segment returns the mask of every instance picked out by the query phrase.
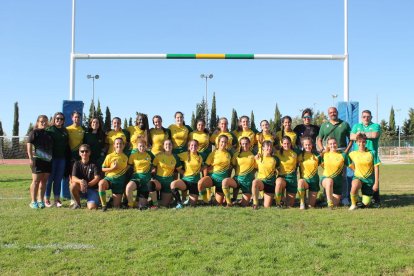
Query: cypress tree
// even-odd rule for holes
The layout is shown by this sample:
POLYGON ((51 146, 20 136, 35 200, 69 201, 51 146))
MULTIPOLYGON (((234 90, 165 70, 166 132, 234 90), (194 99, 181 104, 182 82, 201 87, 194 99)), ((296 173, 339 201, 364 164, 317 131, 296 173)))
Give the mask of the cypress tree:
POLYGON ((124 120, 123 129, 127 129, 128 127, 128 122, 126 118, 124 118, 124 120))
POLYGON ((26 136, 29 136, 30 132, 34 129, 34 127, 32 123, 30 123, 27 131, 26 136))
POLYGON ((391 133, 391 135, 395 135, 397 134, 396 129, 395 116, 395 112, 393 106, 391 108, 389 120, 388 127, 389 125, 389 129, 388 129, 391 133))
MULTIPOLYGON (((18 102, 15 102, 14 107, 14 119, 12 135, 15 136, 19 136, 19 111, 18 102)), ((13 152, 17 152, 17 151, 19 147, 19 138, 12 138, 12 146, 13 152)))
POLYGON ((106 112, 104 126, 104 131, 106 132, 111 130, 111 113, 108 106, 106 108, 106 112))
POLYGON ((238 117, 237 112, 234 108, 232 111, 231 124, 231 129, 229 130, 233 131, 237 129, 238 127, 238 117))
POLYGON ((209 128, 212 132, 217 126, 218 122, 217 117, 218 117, 216 113, 216 100, 215 93, 214 91, 213 96, 211 108, 210 119, 209 126, 209 128))
POLYGON ((128 126, 133 126, 132 117, 129 118, 128 126))
POLYGON ((84 125, 87 127, 91 127, 89 125, 89 121, 90 122, 92 118, 96 116, 96 111, 94 103, 94 102, 92 99, 89 110, 89 115, 87 121, 84 125))
POLYGON ((194 112, 192 112, 191 123, 192 130, 193 128, 195 131, 196 127, 196 120, 194 112))
POLYGON ((257 126, 256 128, 254 114, 253 110, 251 111, 250 122, 250 129, 254 130, 252 131, 257 131, 257 126))
POLYGON ((0 120, 0 157, 3 158, 4 158, 3 154, 4 150, 4 137, 1 136, 4 136, 4 132, 2 127, 2 123, 0 120))
POLYGON ((98 99, 98 102, 96 110, 96 117, 98 117, 100 124, 102 127, 103 128, 104 123, 103 114, 101 108, 100 102, 98 99))

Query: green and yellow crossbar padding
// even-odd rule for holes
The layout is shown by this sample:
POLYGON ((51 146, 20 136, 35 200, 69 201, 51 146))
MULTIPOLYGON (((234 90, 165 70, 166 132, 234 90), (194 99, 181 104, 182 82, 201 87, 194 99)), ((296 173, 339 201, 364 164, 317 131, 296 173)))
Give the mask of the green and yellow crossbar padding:
POLYGON ((344 60, 346 56, 345 55, 319 54, 231 54, 209 53, 183 54, 86 54, 76 53, 72 55, 76 59, 281 59, 314 60, 344 60))

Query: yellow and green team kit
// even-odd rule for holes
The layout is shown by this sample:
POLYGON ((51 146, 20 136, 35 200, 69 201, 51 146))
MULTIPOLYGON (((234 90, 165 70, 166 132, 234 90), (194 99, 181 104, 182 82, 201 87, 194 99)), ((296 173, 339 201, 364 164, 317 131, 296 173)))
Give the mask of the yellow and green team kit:
MULTIPOLYGON (((293 130, 291 131, 287 131, 283 132, 283 136, 287 136, 291 139, 291 143, 294 148, 296 145, 297 136, 295 132, 293 130)), ((282 146, 282 131, 278 131, 277 133, 276 131, 276 138, 278 142, 279 140, 279 145, 282 146)))
POLYGON ((186 151, 187 149, 187 144, 189 133, 192 131, 190 127, 185 125, 181 126, 178 126, 174 124, 173 124, 169 126, 169 129, 171 133, 171 137, 173 144, 173 152, 174 154, 178 154, 186 151))
POLYGON ((136 151, 130 155, 127 163, 133 167, 133 174, 131 180, 135 182, 141 191, 148 192, 148 187, 147 185, 151 179, 151 174, 152 162, 154 158, 153 153, 147 151, 143 152, 136 151))
POLYGON ((210 153, 211 153, 210 144, 210 136, 206 133, 202 131, 194 131, 190 133, 189 137, 189 141, 192 140, 196 140, 198 143, 198 152, 202 157, 203 161, 205 161, 210 153))
POLYGON ((212 178, 214 186, 218 188, 222 188, 222 181, 226 178, 230 176, 231 160, 231 154, 226 150, 222 150, 216 149, 211 153, 210 153, 206 161, 206 164, 211 167, 208 173, 211 178, 212 178))
POLYGON ((257 142, 258 148, 258 153, 261 154, 262 152, 262 146, 264 141, 268 141, 272 142, 272 146, 273 146, 275 142, 275 138, 271 133, 265 134, 261 132, 256 134, 256 138, 255 138, 257 142))
POLYGON ((128 157, 123 153, 118 153, 114 152, 107 155, 102 165, 102 168, 110 168, 115 161, 117 163, 117 167, 113 170, 105 173, 105 177, 104 179, 110 182, 111 187, 113 193, 117 194, 121 194, 124 192, 125 178, 125 174, 128 168, 128 157))
POLYGON ((144 140, 148 143, 147 138, 147 134, 146 130, 141 130, 139 126, 130 126, 125 130, 129 133, 130 137, 130 145, 129 150, 131 150, 131 154, 132 153, 136 151, 138 137, 144 140))
POLYGON ((243 194, 251 194, 252 184, 255 174, 255 170, 257 167, 255 157, 251 150, 246 152, 237 152, 232 158, 232 164, 235 169, 235 174, 234 178, 237 183, 241 189, 243 194))
POLYGON ((257 179, 261 180, 264 184, 270 186, 275 187, 276 175, 276 170, 280 163, 278 157, 274 156, 263 156, 256 160, 257 170, 257 179))
POLYGON ((279 170, 279 177, 285 178, 286 184, 286 189, 287 193, 296 194, 298 190, 297 187, 297 177, 298 155, 298 151, 290 149, 289 150, 277 151, 276 155, 280 161, 279 170))
POLYGON ((80 160, 79 152, 78 151, 80 146, 83 142, 85 131, 83 127, 81 126, 76 126, 74 123, 66 128, 68 133, 69 142, 69 146, 71 150, 72 155, 72 159, 79 160, 80 160))
POLYGON ((225 131, 224 132, 220 131, 221 132, 217 132, 213 133, 210 137, 210 142, 216 147, 214 148, 218 148, 219 138, 222 134, 223 135, 227 136, 228 140, 226 149, 230 151, 233 151, 233 147, 237 144, 237 138, 233 133, 225 131))
POLYGON ((171 191, 170 185, 173 180, 174 176, 174 172, 179 163, 176 156, 173 154, 167 154, 163 152, 162 152, 155 156, 153 163, 154 167, 156 167, 156 172, 155 179, 157 179, 160 183, 162 187, 161 188, 161 192, 168 193, 172 192, 171 191))
MULTIPOLYGON (((354 169, 354 174, 353 179, 359 179, 362 183, 361 189, 363 196, 363 203, 367 206, 370 202, 370 200, 373 193, 373 186, 375 182, 375 172, 374 170, 375 166, 379 166, 380 162, 376 160, 374 152, 370 151, 363 151, 365 152, 357 151, 352 151, 348 156, 348 161, 351 165, 348 165, 354 169)), ((357 196, 359 195, 351 195, 351 201, 353 198, 353 204, 356 204, 357 196)))
POLYGON ((154 156, 163 151, 163 144, 165 140, 170 139, 170 133, 169 129, 164 129, 166 128, 157 129, 154 128, 150 129, 151 149, 151 151, 154 156))
POLYGON ((343 175, 342 177, 343 171, 347 163, 347 158, 345 153, 339 152, 328 152, 323 155, 322 168, 323 166, 323 174, 321 178, 322 182, 326 178, 331 178, 334 182, 333 189, 333 193, 338 195, 342 195, 343 175))
POLYGON ((202 156, 198 154, 194 154, 187 151, 182 153, 178 154, 178 157, 181 162, 181 163, 178 168, 183 167, 184 167, 184 173, 182 179, 184 181, 186 181, 192 183, 197 183, 200 179, 200 174, 203 162, 202 157, 202 156))
POLYGON ((312 192, 318 192, 320 189, 319 181, 318 168, 322 161, 321 157, 313 153, 309 152, 304 152, 299 154, 298 159, 300 171, 300 178, 305 180, 309 186, 309 190, 312 192))
POLYGON ((109 154, 114 152, 114 143, 115 139, 120 138, 123 140, 124 145, 126 145, 127 139, 127 138, 123 130, 116 131, 112 130, 110 130, 107 134, 106 136, 105 143, 109 145, 108 151, 108 155, 109 154))
POLYGON ((256 133, 252 130, 250 129, 245 131, 243 130, 237 130, 233 131, 233 134, 236 136, 237 140, 237 146, 236 151, 240 151, 240 140, 244 137, 245 137, 249 138, 250 142, 250 150, 253 151, 254 147, 256 144, 256 133))

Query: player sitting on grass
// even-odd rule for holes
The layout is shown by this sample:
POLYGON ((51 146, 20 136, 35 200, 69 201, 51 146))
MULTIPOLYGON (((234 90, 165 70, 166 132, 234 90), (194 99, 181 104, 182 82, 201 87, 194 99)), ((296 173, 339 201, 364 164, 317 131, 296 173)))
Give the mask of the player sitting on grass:
POLYGON ((352 182, 352 186, 350 194, 351 196, 351 205, 349 210, 353 210, 357 209, 358 191, 361 189, 363 197, 362 200, 363 206, 366 206, 370 204, 373 192, 378 191, 379 187, 378 180, 379 172, 378 167, 380 163, 379 162, 375 163, 374 160, 375 153, 367 150, 366 145, 367 137, 364 133, 359 133, 356 137, 356 142, 358 146, 358 150, 354 151, 349 154, 350 167, 355 171, 354 176, 352 182))
POLYGON ((111 189, 113 194, 113 203, 115 208, 119 208, 121 206, 122 196, 124 192, 125 182, 125 175, 128 169, 128 158, 123 152, 125 144, 122 138, 116 138, 113 145, 114 151, 107 155, 102 166, 102 170, 105 174, 105 178, 99 181, 99 196, 101 201, 102 207, 102 211, 107 211, 106 198, 106 190, 111 189))

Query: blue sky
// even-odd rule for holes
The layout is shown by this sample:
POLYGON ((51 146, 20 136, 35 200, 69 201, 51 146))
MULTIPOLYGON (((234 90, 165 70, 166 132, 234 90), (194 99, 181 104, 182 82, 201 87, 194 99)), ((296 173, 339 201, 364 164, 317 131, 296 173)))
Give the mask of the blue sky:
MULTIPOLYGON (((76 53, 257 53, 294 54, 342 54, 344 50, 343 33, 343 0, 239 1, 187 1, 77 0, 76 53)), ((332 94, 339 94, 338 101, 343 99, 343 66, 341 61, 222 60, 78 60, 76 64, 76 100, 84 101, 87 112, 92 96, 92 81, 86 78, 86 74, 98 74, 102 77, 95 82, 95 98, 99 98, 103 107, 109 106, 113 116, 125 118, 134 117, 135 111, 147 113, 150 117, 160 113, 166 126, 173 122, 173 115, 176 110, 184 111, 188 123, 196 104, 205 94, 205 82, 199 76, 203 73, 212 73, 215 77, 208 83, 209 102, 214 91, 217 98, 217 111, 220 116, 230 117, 232 108, 236 109, 239 115, 248 114, 254 109, 256 121, 272 118, 276 102, 283 115, 297 116, 305 106, 325 111, 333 103, 332 94)), ((51 115, 62 108, 62 100, 69 99, 69 58, 71 42, 71 0, 18 0, 3 0, 0 6, 0 47, 2 55, 0 70, 0 119, 7 134, 11 134, 13 119, 13 103, 18 101, 20 109, 20 134, 25 134, 29 123, 35 121, 38 114, 51 115)), ((388 119, 391 106, 402 111, 396 113, 397 124, 407 117, 408 108, 414 107, 413 93, 414 89, 414 16, 414 0, 349 0, 350 100, 360 102, 360 109, 370 109, 376 114, 376 95, 379 99, 379 119, 388 119)))

